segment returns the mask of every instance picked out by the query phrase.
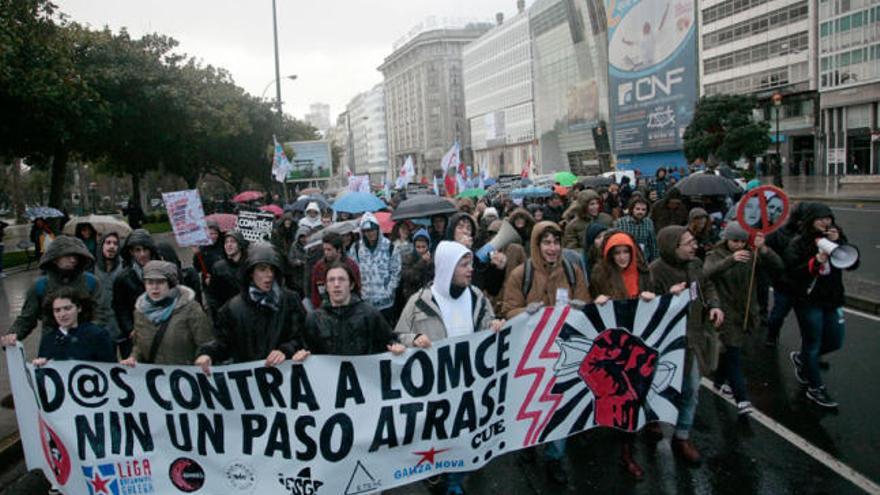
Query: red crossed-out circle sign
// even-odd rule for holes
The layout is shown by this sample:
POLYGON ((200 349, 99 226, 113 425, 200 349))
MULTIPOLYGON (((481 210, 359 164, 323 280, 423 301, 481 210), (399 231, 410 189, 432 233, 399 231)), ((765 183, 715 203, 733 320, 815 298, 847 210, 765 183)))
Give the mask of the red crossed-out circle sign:
POLYGON ((746 193, 740 200, 737 211, 737 220, 744 229, 752 236, 758 233, 766 235, 778 229, 784 225, 790 212, 790 202, 788 196, 780 189, 774 186, 764 185, 753 189, 746 193))

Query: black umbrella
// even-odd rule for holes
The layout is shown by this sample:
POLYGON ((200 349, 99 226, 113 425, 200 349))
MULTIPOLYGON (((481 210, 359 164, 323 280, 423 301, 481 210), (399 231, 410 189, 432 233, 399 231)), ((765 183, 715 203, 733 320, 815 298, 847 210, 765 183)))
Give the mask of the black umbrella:
POLYGON ((392 214, 392 220, 396 221, 417 218, 424 218, 437 215, 453 214, 457 212, 457 208, 447 199, 434 195, 419 195, 401 202, 392 214))
POLYGON ((587 188, 591 188, 602 187, 607 186, 614 183, 614 178, 610 177, 595 176, 593 177, 588 177, 580 181, 580 184, 587 188))
POLYGON ((285 206, 285 211, 305 211, 305 210, 310 202, 314 202, 318 203, 319 208, 323 211, 330 209, 330 206, 326 199, 321 195, 311 195, 298 200, 291 204, 285 206))
POLYGON ((695 173, 685 178, 676 184, 673 188, 679 190, 684 196, 727 196, 743 192, 738 184, 731 179, 722 176, 709 173, 695 173))

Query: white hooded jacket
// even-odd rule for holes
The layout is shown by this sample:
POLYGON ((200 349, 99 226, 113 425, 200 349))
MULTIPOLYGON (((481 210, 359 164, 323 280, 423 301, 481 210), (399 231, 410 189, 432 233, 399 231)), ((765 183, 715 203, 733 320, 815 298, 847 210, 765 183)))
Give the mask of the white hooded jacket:
POLYGON ((431 287, 431 291, 438 306, 441 311, 441 316, 449 338, 474 332, 472 317, 472 298, 469 290, 462 291, 457 298, 453 297, 450 291, 455 270, 462 258, 471 253, 466 247, 456 242, 442 241, 435 252, 435 275, 434 282, 431 287))

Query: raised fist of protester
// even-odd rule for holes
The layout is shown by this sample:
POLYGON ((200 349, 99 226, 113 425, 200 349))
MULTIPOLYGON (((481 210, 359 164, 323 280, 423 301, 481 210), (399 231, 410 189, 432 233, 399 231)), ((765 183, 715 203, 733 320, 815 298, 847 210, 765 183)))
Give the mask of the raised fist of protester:
POLYGON ((265 367, 273 367, 278 365, 282 363, 285 359, 284 353, 278 350, 272 350, 267 357, 265 363, 265 367))

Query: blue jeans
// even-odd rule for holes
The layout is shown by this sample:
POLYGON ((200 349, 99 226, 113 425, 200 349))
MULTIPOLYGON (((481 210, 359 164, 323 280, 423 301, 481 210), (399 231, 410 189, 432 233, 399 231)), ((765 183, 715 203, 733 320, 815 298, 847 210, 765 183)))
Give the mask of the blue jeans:
POLYGON ((737 347, 726 347, 724 352, 720 354, 718 368, 715 378, 715 385, 719 386, 725 383, 729 384, 732 390, 736 402, 748 401, 747 396, 745 380, 743 374, 741 356, 741 348, 737 347))
POLYGON ((791 296, 781 291, 774 291, 773 302, 772 308, 768 320, 768 332, 767 339, 776 341, 779 338, 780 332, 787 315, 791 311, 793 303, 791 296))
POLYGON ((800 358, 810 388, 817 388, 823 385, 819 370, 818 361, 820 356, 841 349, 844 337, 845 328, 843 308, 823 308, 802 304, 794 306, 799 325, 802 339, 800 358))
POLYGON ((562 460, 565 454, 566 438, 561 439, 549 442, 545 445, 543 453, 544 459, 550 461, 555 461, 562 460))
POLYGON ((695 356, 688 352, 685 359, 685 373, 682 385, 682 401, 675 429, 675 438, 684 440, 689 438, 689 434, 694 422, 695 415, 698 403, 699 391, 701 376, 698 363, 695 356))

